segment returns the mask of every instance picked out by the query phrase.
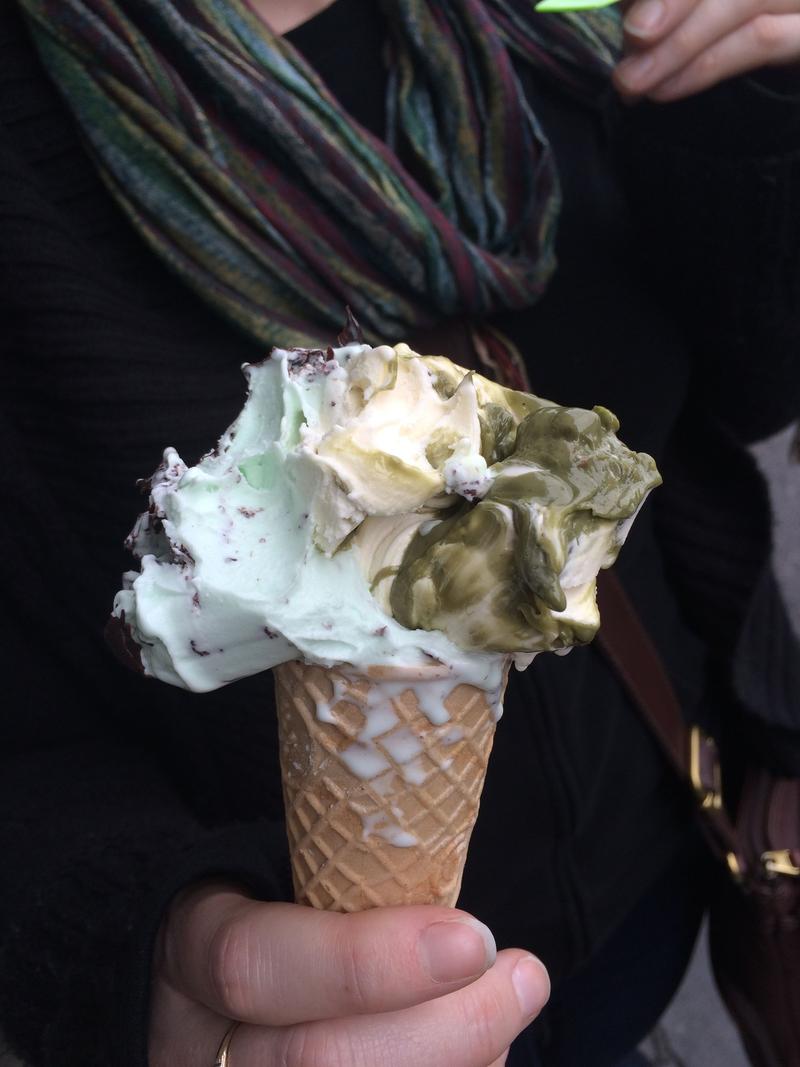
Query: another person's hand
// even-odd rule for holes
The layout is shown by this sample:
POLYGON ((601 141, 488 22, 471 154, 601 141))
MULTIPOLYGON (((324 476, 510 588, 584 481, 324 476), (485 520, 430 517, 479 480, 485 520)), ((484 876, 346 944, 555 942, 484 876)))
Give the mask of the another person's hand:
POLYGON ((637 0, 627 7, 625 20, 626 36, 630 54, 617 67, 614 77, 618 89, 626 97, 644 96, 659 102, 668 102, 692 95, 731 77, 768 66, 782 66, 800 63, 800 0, 637 0))
POLYGON ((393 907, 349 915, 327 913, 296 905, 257 903, 230 886, 206 885, 185 892, 174 903, 162 928, 155 968, 149 1047, 151 1067, 212 1067, 216 1050, 233 1021, 240 1021, 229 1050, 229 1067, 439 1067, 502 1067, 511 1041, 536 1017, 549 996, 549 982, 542 963, 520 949, 496 953, 490 931, 464 912, 433 906, 393 907))

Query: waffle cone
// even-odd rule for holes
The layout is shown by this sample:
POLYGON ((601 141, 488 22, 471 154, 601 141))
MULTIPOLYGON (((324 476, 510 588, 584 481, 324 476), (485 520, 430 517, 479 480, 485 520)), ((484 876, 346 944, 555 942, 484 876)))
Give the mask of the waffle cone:
POLYGON ((499 693, 490 694, 470 684, 461 684, 441 665, 413 670, 374 668, 360 674, 291 662, 275 669, 284 798, 296 901, 326 910, 355 911, 377 906, 419 903, 455 905, 493 741, 499 693), (448 718, 437 725, 428 715, 443 718, 442 706, 448 718))

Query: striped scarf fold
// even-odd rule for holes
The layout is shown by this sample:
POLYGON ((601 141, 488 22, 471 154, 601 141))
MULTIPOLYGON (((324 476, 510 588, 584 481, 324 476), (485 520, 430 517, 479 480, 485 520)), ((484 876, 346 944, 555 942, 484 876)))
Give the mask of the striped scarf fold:
POLYGON ((198 293, 249 335, 268 345, 316 345, 337 333, 347 303, 371 340, 393 341, 450 316, 480 321, 495 311, 527 307, 540 297, 554 268, 553 244, 560 202, 556 167, 544 134, 526 100, 514 62, 529 64, 588 100, 602 92, 622 44, 619 16, 609 10, 574 16, 536 15, 531 0, 381 0, 390 32, 391 74, 387 101, 388 133, 386 145, 351 119, 289 41, 273 34, 245 0, 21 0, 46 66, 71 108, 111 192, 149 245, 198 293), (400 144, 407 167, 391 147, 400 144))

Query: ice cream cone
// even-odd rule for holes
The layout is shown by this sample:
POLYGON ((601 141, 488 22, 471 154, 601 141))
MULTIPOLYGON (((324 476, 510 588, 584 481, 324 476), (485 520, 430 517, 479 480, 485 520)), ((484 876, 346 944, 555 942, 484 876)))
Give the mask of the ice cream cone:
POLYGON ((505 678, 499 691, 491 693, 460 681, 441 664, 415 670, 373 668, 361 673, 344 668, 325 669, 294 661, 275 668, 284 798, 296 901, 326 910, 351 911, 394 904, 435 903, 454 907, 459 893, 469 841, 477 814, 505 678))

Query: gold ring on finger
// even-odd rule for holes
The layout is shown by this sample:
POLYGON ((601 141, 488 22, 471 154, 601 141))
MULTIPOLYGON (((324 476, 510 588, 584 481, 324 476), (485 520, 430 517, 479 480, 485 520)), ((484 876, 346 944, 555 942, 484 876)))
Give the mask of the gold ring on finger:
POLYGON ((229 1067, 228 1062, 229 1052, 234 1035, 240 1024, 239 1022, 234 1022, 226 1032, 219 1047, 213 1067, 229 1067))

